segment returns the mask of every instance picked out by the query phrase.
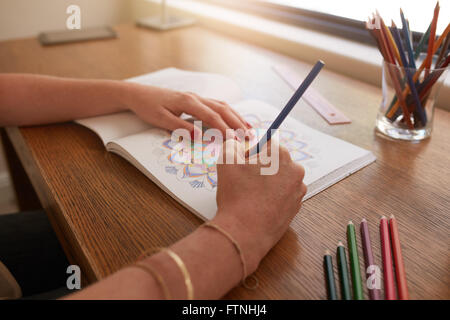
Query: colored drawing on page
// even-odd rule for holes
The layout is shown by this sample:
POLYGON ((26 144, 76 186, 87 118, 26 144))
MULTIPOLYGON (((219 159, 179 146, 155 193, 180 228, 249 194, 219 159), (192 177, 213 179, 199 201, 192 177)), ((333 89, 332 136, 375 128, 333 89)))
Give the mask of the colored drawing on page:
MULTIPOLYGON (((210 161, 215 155, 217 149, 210 145, 212 142, 204 142, 200 144, 194 144, 194 149, 191 156, 198 155, 203 155, 203 163, 192 163, 185 161, 186 157, 186 151, 179 148, 179 144, 175 143, 169 138, 161 143, 164 148, 170 150, 170 154, 166 158, 168 162, 165 166, 165 172, 176 176, 178 180, 188 183, 194 189, 199 189, 214 190, 217 186, 217 176, 216 165, 210 161)), ((305 151, 308 145, 306 142, 300 140, 295 132, 288 130, 280 129, 279 136, 280 143, 283 147, 287 148, 293 161, 298 162, 313 159, 312 155, 305 151)), ((257 132, 257 137, 262 137, 272 122, 267 120, 261 120, 257 115, 249 114, 244 116, 245 120, 250 123, 257 132)))

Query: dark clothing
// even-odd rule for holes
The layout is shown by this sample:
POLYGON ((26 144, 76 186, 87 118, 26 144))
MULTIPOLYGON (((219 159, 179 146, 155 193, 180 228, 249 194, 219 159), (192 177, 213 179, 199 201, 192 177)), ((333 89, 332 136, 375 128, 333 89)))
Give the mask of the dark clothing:
POLYGON ((68 275, 66 271, 69 264, 56 236, 44 211, 35 211, 31 212, 23 212, 4 215, 0 215, 0 259, 13 275, 20 286, 24 297, 41 298, 57 298, 71 292, 66 287, 66 282, 68 275))

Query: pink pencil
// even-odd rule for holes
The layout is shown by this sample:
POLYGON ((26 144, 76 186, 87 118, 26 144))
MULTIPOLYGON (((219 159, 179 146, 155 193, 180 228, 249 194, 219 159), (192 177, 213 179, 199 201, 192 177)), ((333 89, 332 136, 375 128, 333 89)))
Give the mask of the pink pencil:
POLYGON ((380 289, 376 287, 379 282, 377 279, 373 277, 382 276, 377 274, 377 270, 379 267, 375 264, 372 249, 369 231, 368 224, 366 219, 362 219, 360 226, 361 236, 365 261, 366 273, 367 284, 370 300, 380 300, 380 289))

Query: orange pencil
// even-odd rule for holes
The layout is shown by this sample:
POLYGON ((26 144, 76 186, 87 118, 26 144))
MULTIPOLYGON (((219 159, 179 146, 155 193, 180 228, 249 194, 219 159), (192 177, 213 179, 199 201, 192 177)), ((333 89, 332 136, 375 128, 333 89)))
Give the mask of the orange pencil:
POLYGON ((392 247, 394 258, 395 269, 397 282, 397 286, 398 296, 400 300, 409 300, 409 294, 407 285, 406 274, 403 261, 400 242, 399 238, 399 234, 396 220, 394 216, 395 215, 391 215, 389 221, 390 232, 391 238, 392 247))
MULTIPOLYGON (((393 68, 387 67, 388 70, 391 77, 392 83, 396 92, 398 100, 402 109, 407 126, 412 129, 414 127, 411 121, 410 117, 410 113, 406 103, 405 98, 402 93, 401 83, 399 78, 399 74, 392 69, 393 68)), ((387 62, 395 65, 395 59, 394 55, 393 50, 389 44, 387 37, 386 31, 387 27, 386 27, 382 18, 377 14, 376 18, 380 21, 381 26, 379 30, 375 28, 375 34, 379 37, 381 46, 383 47, 386 55, 385 59, 387 62)))
POLYGON ((438 1, 435 7, 434 14, 431 26, 429 40, 427 54, 425 61, 426 61, 425 69, 425 73, 427 77, 428 76, 429 70, 431 67, 432 59, 434 52, 433 53, 435 39, 436 35, 437 22, 439 14, 440 7, 439 6, 439 1, 438 1))
MULTIPOLYGON (((434 44, 432 54, 432 56, 436 53, 439 48, 446 37, 450 32, 450 23, 449 23, 444 31, 438 39, 434 44)), ((427 60, 425 59, 420 66, 414 75, 413 80, 415 82, 418 80, 420 75, 425 68, 426 66, 427 60)), ((391 118, 399 107, 399 101, 396 102, 396 103, 391 109, 387 115, 387 117, 391 118)), ((410 90, 409 86, 407 86, 403 91, 403 97, 405 98, 409 92, 410 90)))

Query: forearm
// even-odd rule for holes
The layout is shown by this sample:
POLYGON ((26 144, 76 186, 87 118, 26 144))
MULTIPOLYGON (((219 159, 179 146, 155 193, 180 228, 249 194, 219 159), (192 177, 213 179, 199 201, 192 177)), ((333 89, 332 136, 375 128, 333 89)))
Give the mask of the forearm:
POLYGON ((70 79, 47 76, 20 74, 0 74, 0 126, 15 125, 33 125, 67 121, 75 119, 122 111, 127 108, 123 98, 127 96, 127 85, 121 81, 101 80, 86 80, 70 79))
MULTIPOLYGON (((184 262, 192 280, 195 299, 216 299, 221 297, 238 284, 243 274, 241 260, 235 247, 223 234, 211 228, 202 227, 170 247, 184 262)), ((164 299, 163 290, 151 275, 136 267, 127 267, 108 278, 67 298, 72 299, 164 299)), ((183 275, 175 262, 166 253, 162 252, 142 260, 148 264, 162 276, 171 294, 173 299, 187 299, 187 293, 183 275)), ((260 258, 253 254, 244 238, 244 231, 228 230, 238 242, 243 243, 242 249, 244 250, 249 272, 253 272, 256 268, 260 258)), ((224 223, 224 229, 232 224, 224 223)))

